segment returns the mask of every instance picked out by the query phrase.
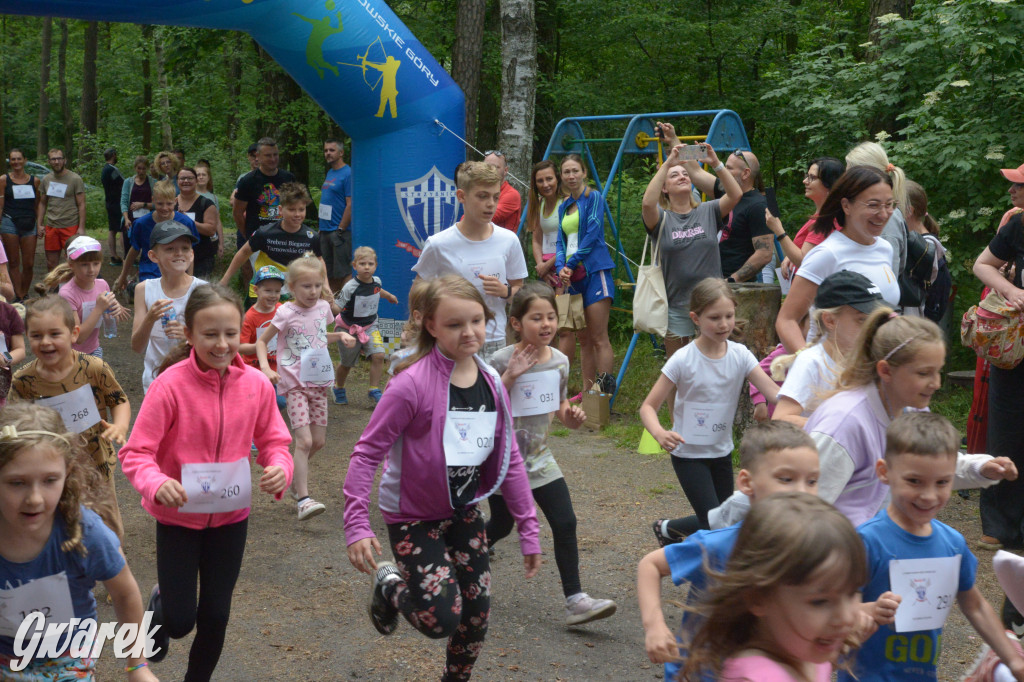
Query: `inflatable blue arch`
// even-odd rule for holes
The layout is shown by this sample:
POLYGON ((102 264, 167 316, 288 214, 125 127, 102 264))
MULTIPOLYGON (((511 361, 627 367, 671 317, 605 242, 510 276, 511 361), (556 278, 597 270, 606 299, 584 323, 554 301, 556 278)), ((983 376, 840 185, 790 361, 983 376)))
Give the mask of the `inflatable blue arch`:
MULTIPOLYGON (((449 224, 454 219, 456 198, 452 175, 457 164, 465 159, 464 143, 436 122, 441 122, 457 135, 464 136, 465 100, 459 87, 382 0, 67 0, 0 0, 0 13, 237 30, 249 33, 352 138, 353 180, 353 244, 373 246, 379 255, 378 272, 389 291, 407 293, 412 280, 411 269, 426 238, 449 224)), ((404 302, 396 307, 381 300, 381 332, 396 339, 398 322, 407 315, 404 302)))

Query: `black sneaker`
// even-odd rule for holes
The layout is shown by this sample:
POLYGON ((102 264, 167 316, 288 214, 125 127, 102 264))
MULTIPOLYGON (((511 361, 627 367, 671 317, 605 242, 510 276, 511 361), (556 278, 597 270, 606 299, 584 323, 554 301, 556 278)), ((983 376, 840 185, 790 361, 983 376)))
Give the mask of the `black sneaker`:
POLYGON ((662 531, 662 526, 666 519, 658 519, 652 523, 652 530, 660 547, 664 548, 666 546, 675 542, 664 534, 662 531))
POLYGON ((147 610, 153 613, 151 623, 155 630, 153 637, 153 644, 154 654, 148 657, 149 663, 157 663, 163 660, 166 656, 168 652, 170 638, 163 623, 162 604, 159 583, 152 588, 150 599, 148 603, 147 610))
POLYGON ((1006 630, 1011 631, 1018 637, 1024 636, 1024 618, 1013 605, 1008 598, 1004 597, 1001 613, 1001 618, 1003 625, 1006 630))
POLYGON ((389 562, 380 562, 373 576, 372 593, 368 611, 373 625, 377 631, 384 635, 392 635, 398 624, 399 611, 384 594, 384 587, 401 580, 401 574, 396 564, 389 562))
POLYGON ((616 386, 616 382, 615 378, 612 374, 603 372, 596 375, 595 384, 600 390, 602 393, 609 394, 614 394, 616 386))

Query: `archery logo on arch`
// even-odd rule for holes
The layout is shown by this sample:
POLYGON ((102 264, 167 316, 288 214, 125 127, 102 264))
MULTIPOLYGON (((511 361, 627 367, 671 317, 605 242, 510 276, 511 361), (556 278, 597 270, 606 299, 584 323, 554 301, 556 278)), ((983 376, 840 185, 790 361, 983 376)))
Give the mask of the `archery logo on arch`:
POLYGON ((397 73, 402 62, 386 52, 383 42, 379 36, 367 48, 362 54, 357 54, 355 58, 357 63, 338 62, 338 64, 361 69, 364 81, 371 91, 377 92, 379 87, 380 102, 375 117, 382 118, 386 109, 389 109, 391 118, 397 118, 397 73), (368 75, 368 70, 377 73, 368 75))

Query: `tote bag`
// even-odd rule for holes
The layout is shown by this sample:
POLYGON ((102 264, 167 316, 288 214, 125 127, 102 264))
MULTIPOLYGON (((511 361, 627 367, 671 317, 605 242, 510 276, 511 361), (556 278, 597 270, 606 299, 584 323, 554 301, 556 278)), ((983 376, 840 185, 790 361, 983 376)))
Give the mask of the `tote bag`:
POLYGON ((660 265, 658 244, 665 220, 663 213, 658 233, 651 247, 652 260, 650 265, 645 265, 648 246, 651 240, 646 236, 644 250, 638 270, 637 280, 633 300, 633 310, 634 330, 639 333, 652 333, 664 338, 667 332, 668 318, 668 304, 663 272, 660 265))

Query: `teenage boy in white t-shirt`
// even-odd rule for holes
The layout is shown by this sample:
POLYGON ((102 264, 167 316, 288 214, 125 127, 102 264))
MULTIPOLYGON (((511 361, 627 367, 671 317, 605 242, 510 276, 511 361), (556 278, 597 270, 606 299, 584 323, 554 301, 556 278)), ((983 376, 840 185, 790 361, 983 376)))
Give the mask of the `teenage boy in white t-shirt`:
POLYGON ((457 177, 457 199, 463 206, 464 217, 452 226, 428 238, 417 263, 413 269, 420 278, 430 279, 450 274, 461 275, 477 286, 495 317, 487 326, 486 342, 480 354, 486 359, 495 351, 505 346, 506 305, 521 286, 528 272, 521 245, 516 234, 508 230, 497 228, 491 221, 497 206, 501 191, 501 175, 493 166, 479 162, 470 162, 462 165, 457 177))

